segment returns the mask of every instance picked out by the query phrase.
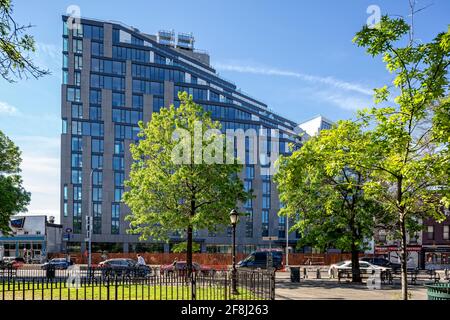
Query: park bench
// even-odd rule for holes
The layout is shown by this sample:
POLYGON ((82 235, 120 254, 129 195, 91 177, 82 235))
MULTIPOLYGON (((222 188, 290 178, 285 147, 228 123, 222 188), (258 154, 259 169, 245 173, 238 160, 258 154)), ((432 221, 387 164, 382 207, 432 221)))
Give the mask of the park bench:
MULTIPOLYGON (((347 280, 352 278, 352 270, 339 270, 338 273, 338 281, 340 284, 342 278, 347 280)), ((364 270, 360 270, 360 276, 363 281, 366 280, 366 281, 371 277, 373 277, 373 273, 370 271, 368 272, 364 270)), ((383 272, 379 273, 381 282, 384 283, 389 280, 388 279, 389 273, 382 271, 383 272)))
MULTIPOLYGON (((407 278, 409 283, 412 284, 417 284, 418 281, 428 281, 436 283, 440 281, 440 275, 434 270, 421 270, 416 269, 412 270, 408 270, 407 273, 407 278)), ((388 273, 388 280, 389 284, 393 284, 393 279, 397 279, 401 280, 401 270, 397 269, 388 273)))

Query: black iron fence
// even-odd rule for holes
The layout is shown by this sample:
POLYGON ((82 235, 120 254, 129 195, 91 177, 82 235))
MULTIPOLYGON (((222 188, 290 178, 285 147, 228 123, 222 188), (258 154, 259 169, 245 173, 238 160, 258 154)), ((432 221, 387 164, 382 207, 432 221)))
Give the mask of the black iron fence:
POLYGON ((17 268, 0 268, 0 300, 270 300, 275 298, 275 275, 274 271, 258 270, 238 270, 236 279, 237 294, 233 293, 231 271, 226 271, 193 272, 191 275, 186 272, 164 272, 157 268, 75 268, 61 270, 54 268, 43 269, 39 267, 17 268))

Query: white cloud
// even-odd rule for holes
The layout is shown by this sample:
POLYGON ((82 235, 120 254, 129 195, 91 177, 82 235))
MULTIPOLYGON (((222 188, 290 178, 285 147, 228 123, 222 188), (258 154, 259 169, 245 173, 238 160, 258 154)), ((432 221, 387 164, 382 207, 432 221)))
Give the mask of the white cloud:
POLYGON ((373 103, 372 99, 367 97, 363 97, 352 95, 348 95, 340 93, 334 92, 323 92, 318 92, 312 95, 320 100, 329 102, 343 109, 353 111, 371 106, 373 103))
POLYGON ((59 155, 60 149, 60 139, 57 137, 35 136, 17 136, 11 137, 19 147, 22 152, 22 163, 21 167, 22 171, 23 185, 26 190, 31 193, 31 202, 28 208, 27 214, 44 214, 56 216, 59 220, 59 211, 60 159, 59 155))
POLYGON ((5 102, 0 101, 0 114, 8 116, 14 116, 19 114, 19 112, 17 108, 5 102))
POLYGON ((61 77, 62 59, 62 47, 54 44, 50 44, 41 42, 36 42, 36 50, 33 56, 34 62, 41 68, 51 70, 52 76, 61 77))
POLYGON ((298 72, 268 67, 260 67, 244 66, 237 64, 230 64, 218 63, 214 65, 217 70, 226 71, 233 71, 235 72, 246 73, 268 75, 278 76, 293 77, 315 84, 323 84, 344 90, 351 91, 370 96, 373 95, 373 90, 362 85, 341 80, 335 78, 330 76, 324 77, 306 74, 298 72))

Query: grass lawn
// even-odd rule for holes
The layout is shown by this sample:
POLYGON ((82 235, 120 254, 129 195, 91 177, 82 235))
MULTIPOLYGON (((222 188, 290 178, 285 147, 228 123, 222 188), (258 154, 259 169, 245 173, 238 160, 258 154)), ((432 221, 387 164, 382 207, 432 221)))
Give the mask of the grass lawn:
MULTIPOLYGON (((111 285, 108 291, 108 287, 104 285, 84 285, 79 288, 68 288, 60 285, 60 283, 34 284, 34 291, 33 288, 33 283, 15 283, 13 291, 13 285, 4 284, 0 283, 0 300, 104 300, 122 300, 191 300, 191 287, 179 285, 177 286, 165 285, 131 284, 118 284, 117 286, 111 285)), ((223 286, 213 286, 209 285, 198 285, 196 291, 196 300, 225 300, 225 291, 223 286)), ((243 288, 237 288, 240 293, 238 296, 232 296, 228 287, 227 294, 227 299, 257 299, 256 295, 248 290, 243 288)))

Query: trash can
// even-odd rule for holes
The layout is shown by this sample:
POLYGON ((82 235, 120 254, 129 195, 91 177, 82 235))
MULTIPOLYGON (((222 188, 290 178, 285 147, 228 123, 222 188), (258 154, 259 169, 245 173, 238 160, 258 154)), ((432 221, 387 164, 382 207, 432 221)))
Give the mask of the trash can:
POLYGON ((290 274, 291 282, 300 282, 300 267, 290 267, 290 274))
POLYGON ((428 300, 450 300, 450 283, 439 283, 435 284, 430 284, 426 285, 427 288, 427 292, 428 300))
POLYGON ((55 278, 55 268, 52 266, 48 266, 46 269, 46 276, 48 279, 52 279, 55 278))

